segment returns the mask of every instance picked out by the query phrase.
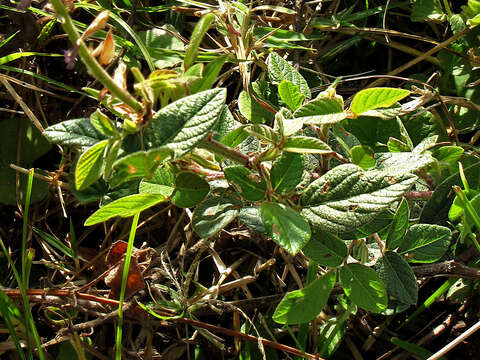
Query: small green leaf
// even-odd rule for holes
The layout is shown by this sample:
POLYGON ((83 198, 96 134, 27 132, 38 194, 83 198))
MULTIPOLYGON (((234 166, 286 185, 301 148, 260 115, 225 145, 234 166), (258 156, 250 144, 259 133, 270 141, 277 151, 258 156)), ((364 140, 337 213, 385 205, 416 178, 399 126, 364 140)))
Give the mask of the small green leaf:
POLYGON ((166 197, 170 197, 174 190, 175 181, 175 177, 173 173, 169 170, 167 166, 162 166, 157 168, 150 179, 144 179, 140 182, 139 189, 139 193, 161 194, 166 197))
POLYGON ((258 124, 254 125, 246 126, 245 131, 248 133, 260 139, 274 144, 278 142, 279 142, 279 137, 272 128, 266 125, 261 125, 258 124))
POLYGON ((314 319, 322 311, 326 304, 335 283, 336 275, 336 271, 332 270, 312 282, 304 288, 287 293, 277 307, 273 316, 273 320, 280 324, 299 324, 306 323, 314 319))
POLYGON ((289 81, 298 87, 300 91, 307 99, 311 98, 311 93, 308 84, 301 74, 297 71, 285 60, 276 53, 272 52, 269 56, 267 60, 268 68, 268 72, 271 79, 277 83, 281 83, 284 79, 289 81))
POLYGON ((146 177, 150 179, 158 165, 173 156, 173 151, 168 148, 159 148, 148 151, 139 151, 128 155, 116 161, 113 166, 115 173, 109 181, 111 187, 113 188, 124 182, 146 177))
POLYGON ((283 150, 289 152, 297 153, 301 153, 308 154, 306 153, 319 154, 329 154, 333 152, 331 148, 325 143, 319 139, 311 137, 305 136, 289 136, 285 141, 283 145, 283 150))
POLYGON ((380 277, 376 274, 374 270, 365 266, 360 264, 352 263, 340 268, 340 280, 346 294, 355 304, 364 309, 375 313, 379 313, 387 309, 387 295, 385 287, 380 277))
POLYGON ((175 157, 181 156, 187 153, 203 140, 214 127, 219 117, 223 110, 226 97, 226 90, 222 88, 215 88, 217 89, 208 90, 189 96, 180 99, 166 106, 156 113, 149 125, 145 128, 144 135, 145 144, 147 149, 156 148, 166 146, 175 151, 175 157))
POLYGON ((116 135, 118 133, 113 122, 104 114, 99 110, 97 109, 90 117, 90 121, 93 127, 104 136, 107 137, 112 137, 116 135))
POLYGON ((181 172, 177 174, 175 182, 175 189, 171 198, 171 202, 178 207, 186 208, 195 206, 205 198, 210 190, 209 184, 197 174, 190 172, 181 172))
POLYGON ((432 20, 436 21, 440 21, 445 20, 446 16, 443 12, 442 6, 440 0, 417 0, 412 4, 411 21, 418 22, 422 21, 427 22, 432 20))
POLYGON ((265 193, 267 188, 265 180, 257 175, 251 172, 243 166, 233 166, 224 169, 225 176, 229 183, 233 185, 238 186, 239 193, 244 199, 252 201, 257 201, 265 199, 265 193))
POLYGON ((337 267, 341 265, 348 256, 348 250, 343 240, 336 236, 330 233, 322 231, 316 228, 312 228, 311 240, 307 243, 303 249, 305 255, 320 265, 331 267, 337 267))
POLYGON ((387 287, 387 292, 401 302, 406 304, 413 305, 417 304, 418 294, 418 287, 416 278, 411 268, 403 257, 392 251, 388 251, 376 262, 376 272, 387 287))
POLYGON ((92 125, 88 118, 80 118, 78 119, 69 120, 47 127, 43 133, 43 134, 50 142, 61 145, 76 146, 89 147, 94 145, 105 138, 105 136, 98 132, 92 125))
POLYGON ((208 238, 218 233, 237 217, 241 204, 237 198, 231 195, 224 195, 220 196, 214 196, 199 204, 194 210, 192 218, 192 226, 195 232, 202 238, 208 238))
POLYGON ((451 237, 451 230, 443 226, 427 224, 415 224, 410 227, 407 232, 403 241, 397 251, 401 254, 409 254, 408 260, 411 262, 422 263, 431 263, 440 259, 445 253, 450 245, 451 237))
POLYGON ((285 205, 267 202, 263 202, 260 208, 260 211, 263 222, 267 231, 274 241, 291 254, 294 255, 299 252, 309 240, 311 234, 309 225, 300 214, 285 205))
POLYGON ((351 110, 354 114, 359 115, 365 112, 379 108, 383 108, 390 107, 410 94, 410 91, 404 89, 390 88, 385 87, 383 88, 370 88, 359 91, 353 98, 351 106, 351 110))
POLYGON ((110 140, 103 140, 94 145, 86 150, 80 157, 76 166, 75 171, 75 184, 77 190, 83 190, 96 181, 101 177, 103 166, 105 148, 106 148, 110 140))
POLYGON ((365 171, 361 168, 352 164, 343 164, 334 168, 318 179, 313 182, 306 188, 301 200, 303 206, 302 215, 315 225, 324 230, 336 233, 343 233, 351 231, 374 220, 376 216, 388 208, 393 202, 398 201, 416 180, 416 176, 412 174, 398 174, 392 175, 388 173, 375 170, 365 171))
POLYGON ((304 169, 303 155, 287 152, 278 160, 274 164, 270 173, 272 186, 275 191, 280 194, 288 193, 294 190, 297 185, 301 182, 304 169))
POLYGON ((311 101, 294 112, 294 117, 302 120, 306 124, 322 125, 338 123, 347 117, 347 113, 343 110, 343 103, 334 98, 326 97, 322 97, 311 101))
POLYGON ((368 169, 375 166, 374 152, 372 148, 366 145, 358 145, 350 148, 352 163, 357 165, 364 169, 368 169))
POLYGON ((135 214, 166 200, 165 196, 157 194, 135 194, 133 195, 127 196, 114 201, 100 208, 85 221, 85 226, 89 226, 97 224, 118 216, 126 218, 135 215, 135 214))
POLYGON ((375 154, 376 166, 377 170, 384 170, 391 173, 403 173, 414 172, 422 169, 427 167, 435 162, 435 160, 429 152, 418 154, 411 152, 403 152, 399 153, 379 153, 375 154))
POLYGON ((212 22, 215 20, 215 14, 211 13, 206 14, 197 22, 190 38, 190 42, 186 49, 184 61, 184 70, 188 69, 194 62, 197 56, 199 46, 204 36, 212 22))
POLYGON ((407 230, 408 229, 410 213, 408 202, 404 197, 399 206, 396 211, 395 215, 390 226, 386 241, 386 248, 390 250, 394 250, 400 245, 407 230))
POLYGON ((282 80, 278 86, 278 90, 280 97, 285 104, 293 111, 297 110, 302 104, 305 98, 305 97, 299 90, 298 86, 287 80, 282 80))

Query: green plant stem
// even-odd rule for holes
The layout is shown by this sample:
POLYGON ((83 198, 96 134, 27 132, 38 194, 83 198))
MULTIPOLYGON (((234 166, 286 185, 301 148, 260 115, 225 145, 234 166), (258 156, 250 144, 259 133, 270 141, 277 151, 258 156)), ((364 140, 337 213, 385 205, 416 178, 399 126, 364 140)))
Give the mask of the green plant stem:
POLYGON ((118 319, 116 335, 116 343, 115 360, 122 360, 122 337, 123 315, 123 304, 124 300, 127 281, 130 265, 133 249, 133 244, 139 219, 140 211, 134 215, 131 227, 124 263, 122 278, 122 282, 120 294, 119 298, 118 319))
POLYGON ((213 139, 209 136, 200 143, 200 147, 201 147, 214 153, 228 158, 238 163, 248 167, 251 165, 251 158, 247 155, 244 154, 221 143, 213 139))
POLYGON ((448 1, 449 0, 443 0, 443 4, 446 12, 447 14, 448 19, 450 19, 451 18, 453 14, 449 4, 448 1))
MULTIPOLYGON (((459 200, 461 201, 463 206, 465 210, 472 218, 478 230, 480 230, 480 218, 477 212, 468 199, 464 191, 458 186, 453 186, 453 190, 454 190, 459 200)), ((469 237, 471 238, 478 251, 480 252, 480 245, 474 236, 469 237)))
POLYGON ((78 47, 78 54, 93 77, 102 83, 112 94, 114 96, 129 106, 135 111, 140 112, 143 108, 142 104, 135 99, 129 92, 117 85, 113 79, 102 67, 95 58, 91 56, 84 42, 80 40, 80 37, 67 10, 66 9, 61 0, 53 0, 51 1, 60 22, 64 30, 73 44, 78 47))
POLYGON ((22 237, 22 244, 21 263, 22 285, 24 288, 28 288, 27 266, 26 255, 26 247, 28 228, 28 214, 30 203, 33 181, 34 169, 30 169, 29 172, 25 202, 24 212, 23 216, 22 237))

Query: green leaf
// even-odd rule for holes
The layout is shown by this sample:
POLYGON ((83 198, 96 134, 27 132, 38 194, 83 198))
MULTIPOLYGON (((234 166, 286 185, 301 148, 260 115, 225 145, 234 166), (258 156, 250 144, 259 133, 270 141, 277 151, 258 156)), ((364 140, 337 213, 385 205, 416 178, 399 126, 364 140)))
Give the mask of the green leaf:
POLYGON ((258 103, 255 99, 251 97, 247 91, 243 90, 240 94, 238 100, 238 107, 242 116, 246 118, 250 122, 255 124, 266 123, 271 123, 274 118, 274 114, 258 103))
POLYGON ((209 63, 206 67, 202 79, 196 82, 190 86, 190 93, 193 94, 206 90, 210 89, 216 81, 219 74, 223 66, 227 60, 227 56, 221 56, 221 57, 209 63))
MULTIPOLYGON (((448 218, 448 212, 456 194, 452 190, 452 186, 457 185, 462 187, 462 182, 459 173, 457 172, 444 180, 441 184, 437 186, 432 197, 427 202, 424 206, 420 215, 420 223, 440 223, 448 218)), ((480 163, 478 162, 464 169, 464 173, 471 188, 480 188, 480 163)))
POLYGON ((72 249, 65 245, 62 241, 48 233, 45 232, 35 227, 32 227, 32 230, 39 236, 53 247, 60 251, 65 255, 72 258, 73 254, 72 249))
POLYGON ((135 194, 133 195, 127 196, 114 201, 102 207, 92 214, 85 222, 84 226, 89 226, 104 222, 114 217, 120 216, 125 218, 133 216, 135 214, 166 200, 165 196, 158 194, 135 194))
POLYGON ((410 91, 402 89, 390 88, 384 87, 386 88, 371 88, 362 90, 355 94, 351 106, 351 111, 358 116, 365 112, 379 108, 383 108, 390 107, 410 94, 410 91))
POLYGON ((305 136, 289 136, 285 141, 283 145, 283 150, 288 152, 299 153, 308 154, 306 153, 319 154, 329 154, 333 152, 331 148, 325 143, 319 139, 311 137, 305 136))
POLYGON ((395 152, 399 153, 404 152, 410 152, 410 150, 411 150, 407 144, 402 141, 392 137, 390 137, 387 143, 387 145, 389 152, 393 153, 395 152))
POLYGON ((406 304, 413 305, 417 304, 418 294, 418 287, 416 278, 411 268, 403 257, 392 251, 388 251, 376 262, 376 272, 387 287, 387 292, 401 302, 406 304))
POLYGON ((94 145, 106 137, 95 129, 88 118, 80 118, 78 119, 68 120, 48 127, 44 130, 43 134, 50 142, 61 145, 76 146, 89 147, 94 145))
POLYGON ((289 81, 298 87, 300 91, 307 99, 311 98, 311 93, 308 84, 301 74, 297 71, 285 60, 276 53, 272 52, 267 59, 268 71, 270 78, 277 83, 281 83, 284 79, 289 81))
POLYGON ((412 21, 416 22, 423 21, 427 22, 433 20, 440 21, 445 20, 446 16, 443 12, 442 6, 439 0, 416 0, 412 6, 412 11, 410 16, 412 21))
POLYGON ((435 160, 429 152, 419 154, 411 152, 403 152, 399 153, 375 153, 376 167, 377 169, 392 173, 403 173, 414 172, 422 169, 427 167, 435 162, 435 160))
POLYGON ((332 270, 312 282, 304 288, 287 293, 277 307, 273 316, 273 320, 280 324, 297 324, 306 323, 314 319, 322 311, 326 304, 335 283, 336 275, 335 271, 332 270))
POLYGON ((198 49, 202 40, 204 36, 211 24, 215 19, 215 15, 212 13, 208 13, 203 16, 198 22, 195 27, 190 38, 190 42, 186 49, 184 61, 184 69, 188 69, 193 63, 197 57, 198 49))
POLYGON ((246 206, 248 207, 243 207, 240 211, 238 215, 238 219, 246 225, 259 233, 264 235, 268 235, 262 220, 260 212, 258 206, 246 206))
POLYGON ((351 148, 350 150, 352 162, 357 165, 364 169, 367 169, 375 166, 374 152, 372 148, 366 145, 358 145, 351 148))
POLYGON ((400 245, 407 230, 408 229, 410 213, 408 202, 404 197, 399 206, 396 211, 395 215, 391 224, 389 230, 386 241, 386 248, 390 250, 394 250, 400 245))
POLYGON ((305 98, 305 97, 300 91, 298 86, 287 80, 282 80, 278 86, 278 90, 281 100, 293 111, 297 110, 302 104, 305 98))
POLYGON ((113 137, 118 133, 114 124, 107 116, 97 109, 90 117, 90 121, 93 127, 101 134, 106 137, 113 137))
POLYGON ((266 125, 254 124, 256 125, 251 125, 246 127, 245 130, 247 133, 260 139, 274 144, 280 141, 279 137, 275 131, 270 127, 266 125))
POLYGON ((445 253, 450 245, 451 237, 451 230, 443 226, 427 224, 415 224, 410 227, 407 232, 403 241, 397 251, 401 254, 409 254, 408 259, 410 262, 421 263, 431 263, 440 259, 445 253))
POLYGON ((100 178, 102 173, 105 150, 110 140, 103 140, 92 146, 82 153, 77 163, 75 170, 75 185, 77 190, 83 190, 100 178))
POLYGON ((225 176, 229 183, 238 187, 239 194, 246 200, 255 201, 263 200, 265 197, 265 193, 267 188, 265 180, 257 175, 251 172, 243 166, 233 166, 224 169, 225 176))
POLYGON ((275 191, 280 194, 285 194, 295 190, 296 186, 301 182, 304 169, 304 160, 302 155, 293 153, 285 152, 282 157, 273 164, 270 174, 272 186, 275 191))
POLYGON ((338 123, 347 117, 347 113, 343 110, 343 103, 334 98, 326 97, 321 97, 309 102, 294 112, 294 117, 302 120, 306 124, 322 125, 338 123))
POLYGON ((309 240, 311 234, 309 225, 302 216, 292 209, 282 204, 263 202, 260 208, 261 217, 267 231, 274 241, 291 254, 294 255, 299 252, 309 240))
POLYGON ((182 57, 179 53, 184 51, 184 43, 177 37, 173 35, 177 32, 174 27, 168 24, 167 24, 159 28, 155 28, 145 31, 138 32, 139 37, 144 44, 154 63, 156 68, 161 69, 174 66, 182 62, 182 57))
POLYGON ((178 207, 186 208, 195 206, 205 198, 210 190, 209 184, 203 178, 196 174, 191 172, 181 172, 177 174, 175 182, 175 189, 171 198, 171 202, 178 207))
POLYGON ((312 228, 311 240, 307 243, 303 249, 305 255, 320 265, 331 267, 337 267, 341 265, 348 256, 348 250, 343 240, 336 236, 330 233, 322 231, 316 228, 312 228))
MULTIPOLYGON (((31 168, 34 161, 49 151, 51 146, 46 139, 42 137, 42 133, 27 119, 17 118, 4 118, 0 121, 2 129, 0 133, 0 204, 17 206, 17 191, 21 203, 25 203, 25 198, 28 180, 28 176, 19 173, 19 179, 20 183, 18 189, 16 181, 17 173, 10 166, 10 164, 15 164, 27 169, 31 168)), ((34 178, 33 183, 33 190, 31 194, 31 203, 37 202, 45 198, 48 193, 49 184, 34 178)))
POLYGON ((213 196, 198 205, 193 212, 192 221, 192 226, 195 232, 202 238, 208 238, 218 233, 237 217, 239 210, 241 207, 241 203, 237 198, 232 195, 224 195, 220 196, 213 196))
POLYGON ((128 155, 116 161, 113 166, 115 173, 109 181, 111 187, 114 188, 122 183, 136 179, 140 179, 145 177, 150 178, 153 174, 158 165, 173 156, 173 150, 164 147, 147 151, 139 151, 128 155))
POLYGON ((175 177, 173 173, 169 170, 167 166, 162 166, 157 168, 150 179, 144 179, 140 182, 139 191, 141 193, 157 194, 161 194, 166 197, 170 197, 174 190, 175 181, 175 177))
POLYGON ((322 229, 335 233, 342 233, 351 231, 374 220, 377 215, 385 210, 394 202, 400 199, 416 180, 416 176, 412 174, 401 174, 391 175, 385 172, 375 170, 367 171, 353 164, 343 164, 334 168, 308 186, 300 200, 303 206, 302 215, 315 225, 322 229))
POLYGON ((372 269, 360 264, 352 263, 340 268, 340 280, 345 293, 355 304, 364 309, 375 313, 379 313, 387 309, 387 295, 385 287, 381 279, 372 269))
POLYGON ((209 131, 213 129, 219 116, 223 110, 223 106, 226 98, 226 90, 222 88, 208 90, 189 96, 180 99, 163 108, 155 114, 150 124, 146 128, 144 132, 144 138, 147 149, 155 148, 166 146, 175 151, 175 157, 181 156, 188 152, 192 149, 207 136, 209 131))

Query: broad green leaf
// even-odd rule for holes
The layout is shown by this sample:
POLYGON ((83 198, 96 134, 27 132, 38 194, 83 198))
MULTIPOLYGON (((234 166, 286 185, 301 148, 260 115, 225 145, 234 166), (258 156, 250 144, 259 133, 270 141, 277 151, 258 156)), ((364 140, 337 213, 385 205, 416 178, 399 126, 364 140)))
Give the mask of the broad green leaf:
POLYGON ((172 103, 158 111, 144 131, 144 138, 147 149, 155 148, 166 146, 175 151, 175 157, 181 156, 189 151, 205 138, 215 125, 220 114, 223 110, 223 106, 225 102, 226 90, 221 88, 209 90, 185 97, 172 103))
POLYGON ((155 28, 145 31, 138 32, 138 36, 144 44, 154 63, 156 68, 161 69, 174 66, 182 62, 182 57, 179 53, 184 51, 184 43, 179 38, 174 35, 176 31, 174 27, 168 24, 167 24, 159 28, 155 28))
POLYGON ((43 133, 43 134, 50 142, 61 145, 76 146, 89 147, 94 145, 106 137, 100 133, 93 127, 88 118, 80 118, 78 119, 69 120, 47 127, 43 133))
POLYGON ((267 123, 271 123, 274 118, 274 114, 258 103, 255 99, 251 97, 247 91, 243 90, 240 94, 238 100, 238 107, 242 116, 246 118, 250 122, 256 124, 267 123))
POLYGON ((97 109, 90 117, 90 121, 93 127, 104 136, 107 137, 112 137, 114 136, 118 133, 113 122, 104 114, 99 110, 97 109))
POLYGON ((276 53, 272 52, 269 56, 267 60, 268 69, 268 73, 273 82, 280 83, 284 80, 287 80, 299 87, 300 92, 308 99, 311 98, 311 93, 308 84, 301 74, 292 66, 285 60, 276 53))
POLYGON ((273 316, 274 321, 280 324, 299 324, 306 323, 314 319, 322 311, 326 304, 335 283, 336 275, 336 271, 332 270, 312 282, 304 288, 287 293, 277 307, 273 316))
POLYGON ((234 148, 243 142, 249 135, 246 131, 244 126, 235 129, 231 131, 227 134, 221 138, 220 142, 223 144, 232 148, 234 148))
POLYGON ((401 302, 406 304, 413 305, 417 304, 418 294, 418 287, 416 278, 411 268, 404 258, 396 253, 388 250, 376 263, 376 271, 379 276, 386 286, 388 294, 394 297, 401 302))
POLYGON ((125 218, 133 216, 135 214, 166 200, 165 196, 157 194, 135 194, 133 195, 127 196, 114 201, 102 207, 92 214, 85 222, 84 226, 89 226, 104 222, 114 217, 120 216, 125 218))
MULTIPOLYGON (((465 216, 465 223, 471 225, 475 224, 475 221, 471 214, 471 212, 466 209, 464 202, 459 199, 458 194, 454 200, 452 205, 448 213, 449 219, 454 222, 458 221, 465 216)), ((480 191, 471 189, 468 192, 464 190, 465 195, 473 208, 473 211, 479 214, 480 212, 480 191)))
POLYGON ((387 309, 387 295, 385 287, 382 281, 373 269, 360 264, 352 263, 340 268, 340 280, 345 293, 355 304, 364 309, 375 313, 379 313, 387 309))
MULTIPOLYGON (((11 168, 9 164, 14 164, 27 169, 31 168, 35 160, 48 152, 52 145, 43 137, 41 132, 26 118, 11 118, 8 116, 0 121, 1 126, 0 139, 0 203, 6 205, 12 205, 17 206, 17 193, 21 203, 25 203, 25 198, 28 180, 28 176, 19 173, 19 187, 17 187, 16 177, 18 173, 11 168)), ((33 178, 33 190, 31 194, 31 203, 37 202, 45 198, 48 193, 49 183, 33 178)))
POLYGON ((440 0, 416 0, 412 5, 412 11, 410 17, 412 21, 417 22, 423 21, 427 22, 432 20, 441 21, 446 19, 446 15, 443 12, 442 6, 440 0))
POLYGON ((343 164, 334 168, 312 183, 306 188, 301 200, 303 206, 302 215, 315 225, 322 229, 335 233, 343 233, 351 231, 374 220, 377 215, 387 209, 393 202, 398 201, 416 180, 416 176, 412 174, 401 174, 391 175, 385 172, 375 170, 367 171, 353 164, 343 164))
POLYGON ((245 131, 251 135, 271 143, 276 143, 280 141, 279 137, 274 130, 270 127, 266 125, 255 124, 255 125, 246 126, 245 131))
POLYGON ((219 58, 209 63, 206 67, 202 79, 196 82, 190 86, 190 93, 193 94, 206 90, 210 89, 216 81, 219 74, 221 70, 227 59, 227 56, 222 56, 219 58))
POLYGON ((107 181, 110 177, 113 167, 114 162, 117 160, 120 150, 122 144, 122 140, 121 138, 117 138, 117 139, 110 141, 105 151, 104 170, 103 175, 103 179, 107 181))
POLYGON ((356 115, 360 115, 365 112, 379 108, 383 108, 390 107, 402 99, 408 96, 411 93, 407 90, 394 88, 386 88, 371 88, 362 90, 356 93, 352 101, 351 107, 351 111, 356 115))
POLYGON ((394 173, 403 173, 414 172, 422 169, 427 167, 435 162, 435 160, 429 152, 418 154, 411 152, 404 152, 400 153, 377 153, 374 155, 376 162, 376 168, 379 170, 383 170, 387 172, 394 173))
MULTIPOLYGON (((130 195, 138 194, 139 182, 137 179, 132 181, 122 183, 119 187, 105 191, 101 199, 100 204, 100 208, 114 201, 130 195)), ((93 184, 96 185, 97 183, 93 184)))
POLYGON ((456 169, 459 160, 464 152, 464 149, 458 146, 442 146, 442 147, 434 150, 432 154, 434 158, 436 158, 439 163, 440 169, 452 169, 450 170, 456 169))
POLYGON ((92 146, 82 153, 77 163, 75 170, 75 185, 77 190, 83 190, 96 181, 101 177, 103 166, 105 150, 110 140, 103 140, 92 146))
POLYGON ((263 202, 260 208, 261 217, 267 231, 274 241, 291 254, 294 255, 299 252, 309 240, 311 235, 310 228, 308 224, 301 215, 292 209, 282 204, 263 202))
POLYGON ((214 196, 209 198, 198 205, 193 212, 192 221, 192 226, 195 232, 202 238, 208 238, 218 233, 237 217, 239 210, 241 207, 241 203, 237 198, 232 195, 223 195, 221 196, 214 196))
POLYGON ((144 179, 140 182, 139 189, 139 193, 161 194, 167 197, 171 196, 174 190, 175 181, 175 177, 173 173, 169 170, 167 166, 162 166, 157 168, 150 179, 144 179))
POLYGON ((260 215, 259 207, 255 206, 246 206, 248 207, 243 207, 240 211, 238 215, 238 219, 243 223, 254 230, 264 235, 268 235, 260 215))
POLYGON ((278 86, 278 90, 280 97, 285 104, 293 111, 297 110, 302 104, 305 98, 305 97, 299 90, 298 86, 287 80, 282 80, 278 86))
POLYGON ((181 172, 177 174, 175 181, 175 189, 171 197, 171 202, 178 207, 186 208, 195 206, 205 198, 210 190, 209 184, 203 178, 196 174, 191 172, 181 172))
POLYGON ((407 230, 408 229, 410 213, 408 202, 404 197, 396 211, 395 215, 391 224, 389 230, 386 241, 386 248, 390 250, 394 250, 400 245, 407 230))
POLYGON ((240 195, 244 199, 252 201, 257 201, 261 200, 265 198, 265 193, 267 188, 265 180, 257 175, 251 172, 243 166, 232 166, 224 169, 225 176, 229 183, 237 187, 240 195))
POLYGON ((275 162, 271 170, 270 175, 272 186, 275 191, 280 194, 288 193, 295 190, 296 186, 301 182, 304 169, 304 160, 302 155, 293 153, 285 152, 280 159, 275 162))
POLYGON ((408 259, 410 262, 421 263, 431 263, 440 259, 445 253, 450 245, 451 237, 451 230, 443 226, 427 224, 415 224, 410 227, 407 232, 403 241, 397 251, 401 254, 408 254, 408 259))
POLYGON ((387 143, 387 145, 389 152, 394 153, 410 152, 412 149, 409 148, 407 144, 402 141, 392 137, 390 137, 387 143))
POLYGON ((304 105, 294 112, 294 117, 302 120, 306 124, 322 125, 333 124, 339 122, 347 117, 347 113, 343 110, 343 104, 335 98, 326 97, 322 97, 311 101, 304 105))
POLYGON ((438 140, 439 136, 438 135, 434 135, 423 139, 412 151, 412 153, 419 154, 421 154, 428 150, 429 150, 434 147, 438 140))
POLYGON ((358 145, 351 148, 350 150, 352 162, 357 165, 364 169, 368 169, 375 166, 374 152, 372 148, 366 145, 358 145))
POLYGON ((215 19, 215 15, 212 13, 207 13, 197 22, 190 38, 190 42, 186 49, 184 61, 183 65, 185 70, 189 68, 193 63, 197 57, 198 49, 203 38, 208 29, 211 24, 215 19))
POLYGON ((153 174, 156 168, 163 162, 173 156, 173 151, 168 148, 160 148, 156 149, 153 149, 149 151, 139 151, 128 155, 116 161, 113 166, 115 172, 109 182, 112 188, 117 186, 124 182, 146 177, 150 178, 153 174))
POLYGON ((331 267, 337 267, 341 265, 348 256, 348 250, 343 240, 336 236, 330 233, 322 231, 316 228, 312 228, 311 240, 304 246, 303 251, 305 255, 320 265, 331 267))
POLYGON ((299 153, 308 154, 306 153, 319 154, 328 154, 333 152, 331 148, 325 143, 319 139, 311 137, 305 136, 289 136, 285 141, 283 145, 283 150, 287 152, 299 153))

